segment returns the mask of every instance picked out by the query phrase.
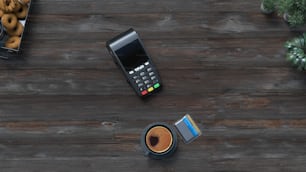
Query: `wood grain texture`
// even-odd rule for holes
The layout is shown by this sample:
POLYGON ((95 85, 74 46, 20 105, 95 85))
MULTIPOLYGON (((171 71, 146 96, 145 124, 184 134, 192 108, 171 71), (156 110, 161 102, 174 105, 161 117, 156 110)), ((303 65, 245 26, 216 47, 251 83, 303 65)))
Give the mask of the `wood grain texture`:
POLYGON ((306 31, 305 27, 290 29, 277 15, 269 16, 262 15, 259 9, 260 1, 240 0, 194 0, 189 2, 181 0, 172 1, 168 0, 126 0, 33 0, 28 26, 26 30, 22 50, 22 55, 0 63, 0 172, 63 172, 72 171, 77 172, 158 171, 165 172, 180 171, 251 172, 255 171, 276 172, 285 171, 302 172, 306 171, 306 74, 293 68, 285 59, 284 41, 306 31), (135 28, 141 36, 146 48, 156 64, 164 83, 164 90, 146 101, 140 100, 131 89, 105 49, 105 41, 130 27, 135 28), (179 148, 172 158, 161 161, 151 160, 144 156, 140 144, 140 134, 146 125, 159 121, 173 123, 187 113, 191 114, 203 132, 203 136, 187 146, 180 141, 179 148))

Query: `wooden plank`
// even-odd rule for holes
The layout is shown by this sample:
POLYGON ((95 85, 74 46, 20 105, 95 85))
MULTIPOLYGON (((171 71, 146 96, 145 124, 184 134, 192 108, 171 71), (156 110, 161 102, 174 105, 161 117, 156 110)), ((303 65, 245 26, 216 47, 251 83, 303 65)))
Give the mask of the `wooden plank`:
MULTIPOLYGON (((115 14, 103 15, 53 15, 31 14, 30 19, 31 31, 35 31, 35 33, 46 33, 69 34, 74 29, 74 33, 98 33, 103 32, 104 34, 113 33, 119 33, 131 27, 133 27, 142 32, 149 32, 151 36, 159 35, 160 36, 174 37, 174 33, 180 33, 179 37, 186 37, 187 35, 182 33, 188 33, 188 39, 193 37, 213 36, 204 33, 215 33, 216 37, 219 34, 234 34, 230 36, 242 36, 239 34, 248 34, 252 37, 256 33, 269 32, 273 36, 280 32, 283 34, 290 34, 288 25, 279 18, 269 18, 259 12, 250 13, 246 13, 230 12, 226 13, 218 12, 213 13, 174 13, 158 14, 154 13, 148 14, 115 14), (169 34, 164 34, 163 32, 167 32, 169 34)), ((305 30, 305 27, 295 28, 295 30, 305 30)))
POLYGON ((80 0, 70 0, 62 1, 56 0, 51 3, 46 0, 42 0, 33 2, 33 13, 52 14, 84 14, 107 13, 135 13, 152 12, 156 13, 169 12, 175 12, 177 11, 182 12, 223 11, 250 11, 259 10, 260 2, 250 3, 247 1, 234 0, 224 1, 207 0, 203 1, 199 0, 195 0, 191 2, 187 2, 182 0, 172 1, 153 0, 144 2, 140 0, 135 0, 132 2, 130 2, 119 0, 114 1, 110 0, 95 1, 95 0, 84 1, 80 0), (240 5, 235 5, 238 3, 240 5))
MULTIPOLYGON (((303 86, 305 79, 304 74, 299 74, 291 71, 294 69, 279 68, 275 69, 271 69, 225 70, 194 70, 190 69, 182 70, 160 70, 160 74, 164 80, 164 95, 201 95, 211 93, 241 93, 260 94, 264 93, 269 94, 287 94, 290 90, 290 93, 297 93, 305 95, 305 89, 303 86)), ((0 84, 0 95, 16 95, 20 94, 27 95, 33 95, 37 94, 48 95, 133 95, 135 94, 125 80, 122 73, 118 70, 113 71, 109 70, 20 70, 9 70, 0 73, 0 77, 2 81, 0 84)))
MULTIPOLYGON (((115 95, 103 96, 41 96, 37 95, 21 96, 1 96, 0 105, 0 117, 1 125, 6 126, 6 122, 20 122, 15 125, 22 127, 23 121, 25 126, 30 125, 32 120, 34 126, 55 125, 54 122, 64 122, 75 121, 81 123, 75 125, 90 124, 92 120, 93 125, 97 123, 107 121, 115 123, 119 121, 134 121, 134 125, 142 125, 142 122, 149 123, 156 121, 169 121, 173 122, 186 113, 190 113, 200 123, 204 125, 212 125, 222 119, 243 120, 245 119, 250 120, 278 120, 293 120, 304 119, 305 107, 303 103, 306 97, 298 94, 280 95, 274 95, 265 96, 265 94, 257 96, 245 94, 238 94, 236 95, 232 93, 199 95, 195 94, 175 96, 167 96, 161 93, 150 100, 144 102, 134 95, 128 96, 115 95)), ((67 124, 63 123, 61 125, 67 124)))
MULTIPOLYGON (((202 69, 247 68, 282 67, 291 68, 290 64, 285 60, 285 51, 282 46, 285 39, 250 39, 234 39, 223 39, 221 42, 220 39, 192 40, 185 40, 181 39, 173 40, 144 40, 146 47, 153 59, 157 64, 159 69, 168 69, 170 64, 176 64, 171 66, 171 69, 202 69), (261 47, 259 45, 267 42, 267 46, 261 47), (249 44, 244 44, 245 41, 249 44)), ((62 43, 62 39, 47 41, 39 39, 31 39, 23 45, 25 50, 22 58, 17 58, 16 61, 10 61, 0 64, 0 69, 50 69, 55 68, 60 69, 84 69, 88 68, 93 69, 112 69, 117 70, 117 67, 114 65, 111 57, 107 51, 104 42, 97 42, 90 40, 83 40, 78 41, 70 38, 66 40, 69 44, 62 43)))
MULTIPOLYGON (((304 158, 303 154, 305 149, 305 138, 305 129, 297 129, 293 131, 286 129, 243 130, 239 129, 234 130, 228 129, 215 129, 217 130, 211 129, 206 132, 206 138, 202 137, 197 143, 192 144, 193 146, 182 145, 176 154, 175 158, 165 161, 160 162, 149 160, 143 157, 139 143, 136 142, 138 135, 131 135, 126 132, 115 134, 114 139, 103 136, 98 132, 92 136, 92 132, 97 130, 84 129, 84 132, 77 130, 72 130, 78 133, 78 138, 70 135, 74 132, 60 133, 54 138, 43 133, 32 132, 40 137, 40 143, 35 140, 30 140, 26 137, 16 136, 17 140, 12 139, 12 136, 6 138, 11 145, 7 146, 1 144, 1 148, 7 150, 2 154, 6 155, 1 161, 9 163, 1 163, 2 169, 16 169, 24 168, 24 162, 33 162, 31 165, 26 167, 30 169, 42 168, 55 165, 61 161, 65 161, 66 165, 73 162, 82 160, 95 165, 100 164, 99 161, 106 163, 112 170, 124 168, 120 166, 114 166, 110 164, 120 162, 124 166, 131 163, 130 159, 133 154, 133 160, 142 164, 145 162, 150 163, 140 167, 138 167, 142 170, 147 168, 151 162, 154 168, 161 163, 167 163, 170 168, 180 167, 183 162, 193 164, 189 168, 199 169, 202 168, 209 168, 200 164, 204 162, 208 163, 205 165, 217 165, 211 168, 222 168, 222 164, 229 168, 228 162, 238 163, 240 170, 250 163, 250 159, 259 164, 268 168, 274 165, 274 161, 285 163, 284 167, 289 168, 294 165, 302 166, 299 162, 304 158), (36 163, 40 164, 45 161, 44 166, 35 166, 36 163), (294 157, 296 161, 288 161, 288 158, 294 157), (16 162, 18 166, 11 167, 16 162)), ((66 167, 60 165, 55 167, 56 171, 61 170, 66 167)), ((85 168, 86 163, 81 163, 79 168, 85 168)), ((27 136, 31 136, 31 132, 28 132, 27 136)), ((70 166, 69 168, 76 168, 70 166)), ((94 167, 92 168, 98 170, 94 167)))
POLYGON ((47 172, 57 171, 61 172, 68 171, 72 168, 74 168, 78 171, 97 171, 103 169, 106 171, 125 171, 128 169, 135 171, 147 170, 148 171, 176 171, 183 172, 187 170, 193 171, 197 171, 199 169, 204 169, 210 171, 216 170, 221 171, 229 171, 228 168, 232 171, 261 171, 265 170, 273 172, 277 172, 279 170, 289 171, 302 172, 300 168, 305 166, 303 161, 303 157, 299 157, 296 161, 288 161, 285 157, 284 159, 276 158, 267 159, 253 158, 244 158, 244 161, 238 158, 236 159, 226 159, 218 161, 217 160, 205 158, 201 159, 193 159, 173 160, 162 162, 156 161, 152 161, 143 160, 143 157, 139 157, 132 162, 128 161, 130 157, 124 157, 119 159, 113 160, 114 158, 107 157, 109 158, 90 158, 78 160, 73 160, 69 161, 64 159, 52 160, 53 161, 45 160, 31 160, 20 163, 21 168, 15 165, 18 164, 14 161, 2 161, 5 163, 2 165, 7 172, 14 172, 19 170, 30 169, 29 171, 34 171, 38 170, 43 169, 47 172), (110 166, 115 167, 111 170, 107 170, 105 167, 110 166), (182 164, 190 164, 194 164, 191 166, 187 166, 182 164), (180 164, 176 166, 171 165, 174 163, 180 164), (148 165, 151 169, 147 169, 148 165), (272 168, 276 166, 279 168, 272 168), (11 166, 13 168, 7 168, 11 166))

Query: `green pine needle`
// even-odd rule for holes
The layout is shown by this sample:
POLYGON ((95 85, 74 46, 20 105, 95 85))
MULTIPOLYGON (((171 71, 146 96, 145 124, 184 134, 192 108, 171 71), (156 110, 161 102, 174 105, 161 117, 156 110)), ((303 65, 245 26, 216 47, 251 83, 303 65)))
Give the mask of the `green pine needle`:
POLYGON ((285 41, 284 47, 287 49, 286 58, 289 61, 295 66, 296 66, 298 70, 306 70, 306 56, 305 52, 306 44, 306 33, 303 34, 303 35, 297 38, 293 38, 293 39, 286 42, 285 41))

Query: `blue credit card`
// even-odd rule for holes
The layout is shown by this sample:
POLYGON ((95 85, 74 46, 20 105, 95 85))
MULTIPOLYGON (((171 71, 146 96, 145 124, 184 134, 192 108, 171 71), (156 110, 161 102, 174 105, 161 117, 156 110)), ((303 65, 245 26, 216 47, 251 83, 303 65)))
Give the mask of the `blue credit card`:
POLYGON ((191 117, 191 116, 187 114, 175 123, 175 126, 182 137, 185 143, 189 143, 191 142, 202 134, 199 128, 191 117))
POLYGON ((199 134, 195 127, 193 126, 187 117, 183 117, 183 121, 185 124, 185 126, 186 124, 189 130, 190 130, 194 137, 198 136, 199 134))

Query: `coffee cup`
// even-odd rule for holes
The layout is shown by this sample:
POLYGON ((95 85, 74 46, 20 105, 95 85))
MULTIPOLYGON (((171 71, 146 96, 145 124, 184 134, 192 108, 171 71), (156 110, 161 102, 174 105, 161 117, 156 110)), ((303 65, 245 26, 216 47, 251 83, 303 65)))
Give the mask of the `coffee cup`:
POLYGON ((166 158, 170 156, 175 152, 177 145, 177 136, 175 131, 173 127, 165 123, 158 122, 160 123, 154 123, 147 126, 144 130, 141 137, 141 144, 145 152, 145 155, 155 159, 162 159, 166 158))

